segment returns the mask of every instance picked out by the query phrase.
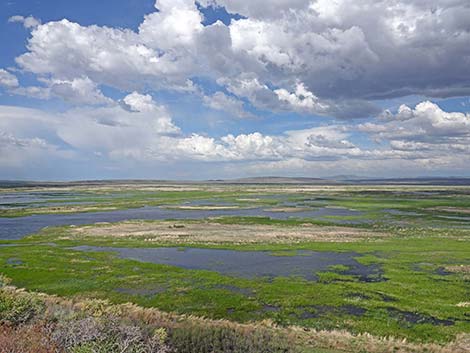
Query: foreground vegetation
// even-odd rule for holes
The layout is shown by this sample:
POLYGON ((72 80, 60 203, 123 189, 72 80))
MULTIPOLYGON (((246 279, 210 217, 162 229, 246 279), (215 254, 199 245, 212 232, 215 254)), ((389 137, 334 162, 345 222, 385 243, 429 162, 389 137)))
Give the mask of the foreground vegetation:
MULTIPOLYGON (((193 221, 187 223, 181 222, 173 229, 170 222, 144 222, 145 227, 155 226, 155 234, 137 232, 126 236, 118 236, 116 225, 50 228, 38 235, 29 237, 3 248, 0 252, 1 272, 12 278, 15 285, 50 294, 106 299, 118 304, 130 301, 146 307, 153 307, 182 314, 194 314, 215 319, 228 319, 240 322, 258 321, 268 319, 283 327, 294 325, 323 330, 346 329, 355 334, 368 332, 378 336, 392 336, 410 339, 416 342, 447 342, 453 340, 460 332, 470 332, 470 323, 468 319, 470 233, 464 230, 453 232, 438 230, 431 232, 411 230, 405 236, 403 231, 384 237, 380 230, 380 236, 354 241, 319 241, 318 237, 324 227, 306 227, 316 237, 314 242, 302 237, 291 244, 276 237, 277 241, 244 241, 237 227, 231 243, 226 238, 216 239, 208 234, 202 239, 188 231, 196 224, 204 229, 205 223, 193 221), (380 266, 382 273, 365 281, 358 276, 348 274, 345 266, 332 266, 330 270, 317 273, 318 279, 315 283, 299 277, 241 278, 223 275, 212 271, 194 270, 118 258, 110 252, 84 252, 70 249, 83 244, 119 247, 150 247, 163 246, 196 247, 270 251, 277 256, 292 256, 299 248, 304 250, 354 252, 359 263, 380 266), (183 242, 177 237, 168 237, 169 232, 186 231, 183 242)), ((295 231, 298 226, 278 225, 274 228, 285 234, 295 231)), ((211 224, 222 229, 233 225, 211 224)))
POLYGON ((98 300, 68 300, 53 296, 36 293, 29 293, 6 285, 6 278, 2 276, 0 291, 0 352, 17 353, 60 353, 71 352, 75 353, 110 352, 135 353, 194 353, 225 352, 256 353, 260 352, 307 353, 371 352, 375 353, 398 352, 463 353, 468 351, 470 340, 469 335, 459 335, 455 341, 445 345, 427 344, 415 344, 389 338, 379 338, 368 335, 352 335, 344 331, 317 331, 298 327, 280 328, 269 321, 247 324, 238 324, 223 320, 211 320, 190 316, 184 316, 164 313, 154 309, 147 309, 131 304, 111 305, 108 301, 98 300))

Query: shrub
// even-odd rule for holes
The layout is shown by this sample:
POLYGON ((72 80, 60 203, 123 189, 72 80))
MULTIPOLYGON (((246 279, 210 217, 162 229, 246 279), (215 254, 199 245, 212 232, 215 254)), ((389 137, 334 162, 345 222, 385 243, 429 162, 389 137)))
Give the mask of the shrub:
POLYGON ((0 289, 0 324, 17 325, 26 323, 33 319, 36 316, 44 311, 44 306, 43 302, 36 298, 34 295, 26 293, 20 293, 12 292, 0 289))
POLYGON ((16 327, 4 326, 0 326, 0 353, 62 353, 63 351, 58 347, 54 343, 50 338, 51 327, 42 323, 37 323, 35 324, 16 327))
POLYGON ((169 350, 164 341, 165 334, 159 329, 155 333, 135 325, 126 323, 118 317, 104 315, 99 317, 90 317, 79 319, 60 322, 57 325, 52 335, 57 345, 64 348, 67 352, 78 353, 106 353, 110 352, 133 353, 167 353, 169 350))
POLYGON ((0 288, 4 287, 10 284, 11 282, 11 280, 7 277, 1 274, 0 275, 0 288))
POLYGON ((210 353, 214 352, 235 353, 286 353, 291 351, 287 338, 275 333, 267 328, 258 327, 254 328, 237 328, 228 324, 225 325, 221 323, 215 326, 206 325, 199 323, 195 324, 187 323, 173 330, 171 334, 171 342, 178 353, 210 353))

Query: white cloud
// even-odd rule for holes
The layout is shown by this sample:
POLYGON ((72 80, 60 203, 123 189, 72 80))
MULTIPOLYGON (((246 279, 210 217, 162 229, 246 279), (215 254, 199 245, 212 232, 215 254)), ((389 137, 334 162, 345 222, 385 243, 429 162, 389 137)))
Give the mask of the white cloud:
POLYGON ((149 95, 142 95, 135 92, 123 98, 126 110, 119 106, 114 106, 95 108, 76 108, 60 114, 49 114, 30 109, 2 107, 0 115, 0 129, 32 138, 58 139, 75 150, 85 154, 96 153, 113 158, 131 158, 151 163, 152 160, 190 160, 214 162, 248 161, 259 160, 280 160, 297 157, 308 159, 325 158, 329 159, 347 155, 352 157, 361 155, 361 151, 348 141, 348 133, 337 127, 326 127, 303 130, 294 130, 281 135, 265 135, 258 132, 236 135, 230 134, 218 138, 208 137, 197 134, 186 136, 181 135, 179 130, 172 122, 171 118, 163 107, 156 105, 149 95), (34 134, 46 130, 41 138, 34 134))
POLYGON ((324 127, 302 130, 289 131, 282 135, 269 136, 257 132, 249 134, 242 134, 235 136, 230 134, 217 139, 196 134, 186 138, 173 140, 175 154, 172 158, 193 159, 204 161, 221 162, 241 161, 245 162, 254 161, 280 161, 294 158, 308 160, 334 160, 347 157, 352 158, 366 157, 371 153, 362 150, 347 140, 348 134, 336 126, 331 127, 324 127))
POLYGON ((470 141, 470 115, 465 113, 455 112, 444 112, 437 104, 427 101, 418 104, 414 109, 404 105, 400 106, 396 114, 386 111, 379 123, 371 123, 360 125, 358 130, 375 134, 377 138, 391 140, 402 140, 422 142, 426 142, 437 145, 453 143, 456 144, 468 144, 470 141))
POLYGON ((318 98, 311 92, 307 90, 302 82, 297 82, 295 89, 295 91, 291 93, 285 89, 278 89, 274 91, 280 100, 289 103, 294 109, 302 112, 323 113, 329 108, 327 104, 320 102, 318 98))
MULTIPOLYGON (((192 134, 191 136, 178 140, 168 140, 168 147, 172 148, 172 152, 176 154, 171 157, 179 159, 193 159, 207 161, 213 161, 226 159, 228 151, 222 146, 216 142, 214 138, 205 137, 197 134, 192 134)), ((162 154, 161 150, 157 153, 162 154)))
POLYGON ((112 100, 104 96, 95 83, 87 77, 82 77, 78 78, 75 78, 71 80, 55 80, 48 82, 48 88, 51 95, 62 98, 67 101, 77 104, 87 104, 92 105, 107 104, 112 102, 112 100))
POLYGON ((24 87, 20 86, 10 91, 10 92, 15 94, 18 95, 26 96, 39 99, 50 99, 51 97, 50 89, 48 87, 38 86, 30 86, 24 87))
POLYGON ((49 144, 44 140, 39 138, 33 138, 29 139, 16 137, 9 133, 0 130, 0 165, 4 168, 15 168, 24 166, 25 163, 30 163, 37 159, 52 158, 60 153, 56 146, 49 144))
POLYGON ((470 29, 466 20, 470 12, 465 0, 440 1, 434 4, 417 0, 409 2, 397 1, 392 4, 386 1, 320 0, 277 0, 269 6, 259 1, 238 0, 234 1, 219 0, 201 1, 202 5, 212 4, 225 6, 229 11, 238 12, 248 18, 233 21, 227 26, 220 21, 205 27, 201 24, 202 16, 193 0, 161 0, 156 3, 157 11, 147 15, 136 32, 130 30, 96 26, 84 26, 65 20, 32 26, 31 37, 28 42, 28 52, 17 58, 17 62, 23 69, 54 80, 70 81, 80 77, 87 77, 97 85, 105 84, 127 91, 148 88, 159 90, 173 89, 188 90, 188 80, 197 75, 216 80, 239 98, 245 98, 256 107, 274 111, 310 106, 315 101, 318 109, 309 112, 346 117, 363 117, 375 112, 371 104, 375 99, 416 94, 435 96, 463 95, 470 92, 470 79, 467 68, 470 57, 470 29), (314 95, 306 100, 297 100, 298 81, 314 95), (249 92, 235 88, 239 82, 259 84, 249 92), (330 108, 318 107, 319 101, 330 108), (273 91, 281 94, 280 101, 273 91))
POLYGON ((199 2, 205 6, 210 5, 217 5, 224 6, 231 13, 237 13, 243 15, 243 16, 259 18, 270 19, 282 17, 287 13, 292 11, 307 10, 311 1, 309 0, 270 0, 268 7, 266 2, 257 0, 252 1, 242 0, 203 0, 199 2))
POLYGON ((265 136, 258 132, 250 134, 241 134, 237 136, 234 136, 230 134, 220 139, 226 145, 228 150, 238 158, 243 160, 260 159, 277 159, 282 158, 282 143, 277 137, 265 136))
POLYGON ((119 88, 125 89, 141 87, 148 81, 157 86, 180 80, 181 85, 186 85, 185 64, 183 59, 179 60, 171 53, 163 54, 156 50, 144 45, 137 34, 129 30, 125 30, 94 26, 85 27, 65 20, 46 23, 34 29, 28 44, 30 50, 16 59, 19 65, 26 70, 33 72, 39 75, 49 75, 58 80, 72 80, 78 77, 87 77, 98 84, 105 84, 119 88))
POLYGON ((12 23, 22 23, 25 28, 34 28, 40 25, 42 21, 31 16, 26 17, 18 15, 17 15, 10 17, 8 21, 12 23))
MULTIPOLYGON (((151 109, 136 111, 130 111, 118 105, 113 105, 101 107, 87 107, 71 109, 63 113, 48 113, 35 109, 0 106, 0 131, 22 139, 34 141, 39 139, 53 145, 61 144, 66 151, 77 153, 81 156, 94 156, 97 152, 109 159, 114 155, 121 155, 126 151, 132 150, 136 156, 145 156, 147 149, 166 136, 177 136, 180 132, 179 128, 175 126, 167 110, 152 100, 147 102, 151 109)), ((132 93, 131 97, 138 97, 138 93, 132 93)), ((14 154, 4 158, 16 158, 14 154)), ((130 102, 130 98, 125 100, 130 102)))
POLYGON ((147 15, 139 28, 139 34, 143 42, 151 48, 157 48, 163 50, 173 49, 176 47, 190 47, 194 45, 195 37, 203 30, 202 21, 202 15, 198 10, 194 1, 188 0, 158 0, 155 6, 159 11, 147 15))
POLYGON ((128 107, 131 111, 138 112, 151 112, 157 110, 158 108, 153 99, 150 95, 142 95, 135 91, 123 98, 123 101, 126 107, 128 107))
POLYGON ((415 108, 401 108, 397 114, 390 113, 381 119, 381 126, 377 123, 355 127, 351 125, 333 125, 290 131, 281 134, 269 135, 258 132, 211 137, 198 134, 183 135, 175 125, 165 108, 155 103, 151 96, 133 92, 124 98, 121 106, 117 105, 89 108, 76 108, 63 113, 47 113, 32 109, 0 106, 1 155, 0 166, 27 166, 34 158, 48 160, 66 159, 72 155, 83 160, 98 158, 105 166, 115 162, 113 168, 123 169, 137 162, 141 168, 149 168, 156 163, 165 163, 169 166, 190 163, 195 168, 200 168, 218 175, 237 165, 237 173, 253 172, 254 168, 263 168, 264 174, 270 171, 280 173, 298 173, 317 170, 316 175, 342 173, 370 173, 377 175, 387 172, 396 174, 398 170, 405 170, 410 173, 426 170, 433 171, 445 169, 457 172, 464 170, 470 161, 470 134, 468 124, 469 114, 443 112, 435 103, 423 102, 415 108), (372 139, 379 138, 382 142, 374 147, 365 147, 366 140, 356 143, 352 141, 356 128, 372 139), (384 128, 375 129, 374 124, 384 128), (219 167, 222 162, 226 169, 219 167))
POLYGON ((264 133, 261 126, 236 134, 224 130, 223 136, 207 136, 204 132, 192 133, 176 126, 168 110, 153 99, 160 91, 178 91, 179 95, 192 95, 207 107, 241 118, 251 118, 258 114, 291 112, 340 118, 367 118, 377 113, 376 100, 413 95, 448 97, 470 94, 470 41, 469 8, 466 0, 413 1, 295 0, 273 0, 267 7, 266 2, 249 0, 200 0, 199 5, 225 6, 228 11, 245 16, 226 25, 220 21, 208 26, 202 26, 203 16, 194 0, 157 0, 154 12, 146 15, 137 30, 92 25, 86 26, 66 19, 42 24, 32 17, 14 16, 8 21, 21 23, 31 30, 25 53, 17 58, 17 69, 0 70, 0 85, 6 92, 43 99, 60 98, 74 107, 59 114, 30 112, 3 108, 0 114, 0 129, 6 133, 2 140, 38 147, 40 141, 113 160, 138 160, 144 163, 178 160, 249 165, 269 165, 275 168, 311 168, 318 160, 339 168, 343 166, 367 168, 374 162, 390 171, 392 166, 409 167, 409 161, 428 169, 465 165, 470 143, 470 119, 468 113, 446 112, 435 104, 425 101, 415 107, 401 106, 397 113, 385 112, 377 119, 364 121, 358 126, 341 123, 274 134, 264 133), (33 73, 38 83, 23 87, 12 72, 33 73), (107 98, 100 89, 109 86, 126 95, 119 103, 107 98))
POLYGON ((213 109, 218 110, 225 111, 232 115, 236 117, 245 118, 254 118, 254 115, 250 113, 245 110, 244 105, 242 101, 231 96, 229 96, 224 93, 219 91, 209 96, 203 96, 203 103, 207 106, 213 109))
POLYGON ((358 125, 358 130, 368 134, 370 138, 385 146, 390 146, 384 151, 390 156, 405 159, 427 162, 427 168, 458 168, 465 169, 469 162, 470 142, 470 115, 465 113, 443 111, 437 104, 426 101, 417 105, 414 109, 403 105, 399 108, 396 114, 387 111, 378 122, 358 125))
POLYGON ((18 80, 15 75, 14 75, 3 69, 0 69, 0 87, 4 87, 9 89, 14 88, 15 88, 20 85, 19 84, 18 80))
POLYGON ((70 80, 48 79, 40 79, 45 86, 15 86, 10 88, 10 93, 41 99, 49 99, 53 97, 57 97, 73 105, 96 105, 111 104, 113 100, 104 96, 96 84, 87 77, 83 77, 70 80))
POLYGON ((80 150, 91 152, 99 152, 105 154, 113 153, 117 155, 124 150, 134 150, 136 155, 144 155, 146 149, 152 146, 154 142, 165 136, 171 136, 179 133, 180 129, 175 125, 166 109, 155 104, 150 96, 140 95, 134 92, 123 99, 126 109, 119 105, 97 108, 80 108, 71 110, 63 114, 61 124, 57 126, 57 133, 60 138, 70 145, 80 150))

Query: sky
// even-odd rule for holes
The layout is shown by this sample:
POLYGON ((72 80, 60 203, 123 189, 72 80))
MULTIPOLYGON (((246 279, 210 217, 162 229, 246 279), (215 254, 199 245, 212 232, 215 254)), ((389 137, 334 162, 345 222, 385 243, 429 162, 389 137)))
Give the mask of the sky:
POLYGON ((342 175, 365 177, 403 177, 470 176, 470 3, 466 0, 199 0, 84 0, 77 2, 58 0, 2 0, 0 6, 0 180, 155 179, 193 180, 266 176, 328 177, 342 175))

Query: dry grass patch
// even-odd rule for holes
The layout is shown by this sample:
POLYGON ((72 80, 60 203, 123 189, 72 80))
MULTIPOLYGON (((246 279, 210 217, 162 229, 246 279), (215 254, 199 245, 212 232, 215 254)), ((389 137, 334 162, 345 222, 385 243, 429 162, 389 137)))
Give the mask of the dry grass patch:
POLYGON ((313 209, 308 208, 294 207, 275 207, 271 208, 268 208, 263 211, 274 212, 284 212, 288 213, 297 212, 311 211, 313 209))
POLYGON ((444 212, 455 213, 470 214, 470 209, 468 208, 450 207, 443 206, 439 206, 439 207, 426 208, 425 210, 432 211, 442 211, 444 212))
POLYGON ((110 211, 117 210, 117 207, 109 206, 93 206, 68 205, 64 206, 42 207, 34 208, 34 214, 45 214, 62 213, 60 214, 67 213, 90 212, 101 211, 99 212, 106 211, 110 211))
POLYGON ((454 273, 466 274, 470 274, 470 265, 450 265, 444 267, 446 271, 454 273))
POLYGON ((271 243, 288 244, 319 241, 324 242, 349 242, 369 240, 375 240, 390 236, 390 234, 375 231, 353 228, 329 226, 319 226, 308 224, 297 226, 245 225, 202 222, 182 222, 177 224, 166 221, 153 222, 129 221, 119 223, 77 227, 70 229, 68 239, 92 237, 105 238, 120 238, 141 240, 149 242, 162 243, 191 243, 224 244, 230 243, 237 244, 248 244, 271 243))
POLYGON ((234 206, 217 205, 173 205, 171 206, 166 206, 165 208, 169 209, 186 210, 224 210, 243 209, 247 207, 244 207, 233 205, 234 206))

